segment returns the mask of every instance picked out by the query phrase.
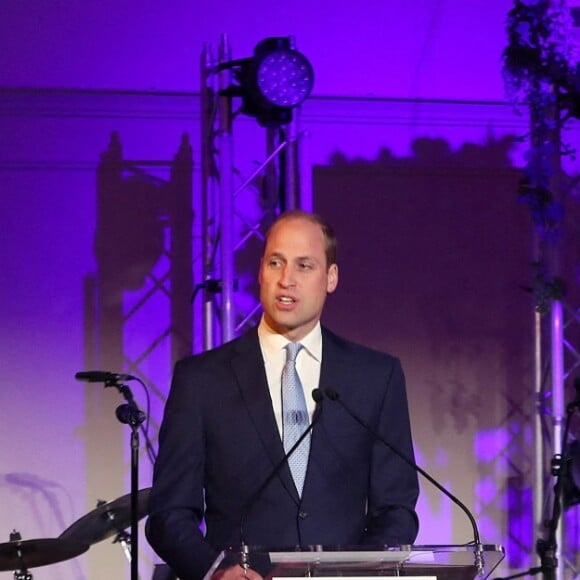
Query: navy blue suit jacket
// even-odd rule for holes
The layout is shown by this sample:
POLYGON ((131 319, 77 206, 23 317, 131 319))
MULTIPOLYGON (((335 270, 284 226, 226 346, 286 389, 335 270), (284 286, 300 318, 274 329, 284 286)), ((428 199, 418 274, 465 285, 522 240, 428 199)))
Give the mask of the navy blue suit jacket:
MULTIPOLYGON (((343 547, 413 544, 419 523, 414 510, 418 494, 417 473, 350 417, 339 404, 325 398, 319 420, 312 432, 310 455, 302 498, 298 496, 288 466, 284 466, 259 495, 255 493, 285 455, 274 415, 256 328, 243 336, 216 349, 177 362, 159 438, 159 453, 155 468, 146 531, 149 543, 182 580, 201 579, 222 548, 239 545, 242 518, 245 544, 280 549, 311 545, 343 547)), ((343 402, 395 447, 414 461, 404 377, 397 358, 351 343, 323 328, 320 387, 337 390, 343 402)))

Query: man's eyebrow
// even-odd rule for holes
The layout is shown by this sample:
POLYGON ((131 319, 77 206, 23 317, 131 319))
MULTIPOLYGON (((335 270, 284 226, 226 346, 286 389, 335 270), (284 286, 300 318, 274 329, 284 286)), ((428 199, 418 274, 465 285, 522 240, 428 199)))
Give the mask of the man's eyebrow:
MULTIPOLYGON (((311 255, 303 255, 292 259, 292 261, 298 262, 299 261, 305 261, 314 262, 318 263, 319 261, 315 256, 311 255)), ((265 256, 268 259, 275 258, 279 258, 286 261, 289 259, 282 253, 277 251, 273 251, 265 256)))
POLYGON ((304 256, 298 256, 300 257, 296 258, 296 261, 306 261, 316 263, 320 263, 320 261, 314 256, 310 255, 306 255, 304 256))

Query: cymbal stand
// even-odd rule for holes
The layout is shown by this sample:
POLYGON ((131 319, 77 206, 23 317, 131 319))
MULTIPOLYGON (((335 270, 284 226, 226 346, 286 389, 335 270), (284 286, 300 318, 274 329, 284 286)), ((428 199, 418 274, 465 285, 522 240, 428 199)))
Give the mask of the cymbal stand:
MULTIPOLYGON (((131 538, 129 534, 117 524, 117 521, 114 513, 107 508, 105 513, 107 520, 113 528, 117 530, 117 535, 112 543, 120 543, 124 553, 128 561, 131 562, 131 538)), ((97 507, 106 503, 102 500, 97 503, 97 507)))
POLYGON ((113 543, 120 543, 120 544, 127 559, 130 563, 132 560, 131 551, 131 544, 132 544, 130 535, 126 531, 122 530, 124 531, 119 532, 115 539, 113 543))
MULTIPOLYGON (((33 578, 32 574, 29 572, 24 564, 22 554, 19 548, 17 550, 17 555, 20 562, 21 568, 13 573, 14 580, 32 580, 33 578)), ((9 540, 12 542, 17 542, 22 540, 21 534, 15 530, 14 532, 10 533, 9 540)))

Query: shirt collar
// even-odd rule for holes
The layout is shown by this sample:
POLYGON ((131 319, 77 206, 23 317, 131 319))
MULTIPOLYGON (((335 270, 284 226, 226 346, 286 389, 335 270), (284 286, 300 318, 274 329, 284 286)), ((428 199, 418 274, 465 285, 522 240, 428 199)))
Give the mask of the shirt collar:
MULTIPOLYGON (((289 342, 287 338, 274 331, 266 322, 263 315, 258 328, 258 335, 266 361, 275 358, 285 347, 289 342)), ((316 325, 300 342, 311 357, 320 363, 322 355, 322 334, 320 320, 316 325)))

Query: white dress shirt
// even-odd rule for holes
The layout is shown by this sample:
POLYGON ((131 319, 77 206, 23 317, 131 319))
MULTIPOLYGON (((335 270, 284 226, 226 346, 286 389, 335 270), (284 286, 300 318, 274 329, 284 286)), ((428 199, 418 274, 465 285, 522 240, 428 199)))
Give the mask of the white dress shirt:
MULTIPOLYGON (((282 371, 286 361, 286 352, 285 347, 289 343, 288 339, 273 331, 262 317, 258 329, 258 335, 274 412, 279 432, 282 437, 282 412, 281 379, 282 371)), ((311 395, 312 391, 319 387, 322 352, 322 336, 320 322, 318 322, 311 332, 299 342, 304 346, 297 355, 296 367, 305 395, 306 403, 310 419, 311 419, 316 405, 311 395)))

